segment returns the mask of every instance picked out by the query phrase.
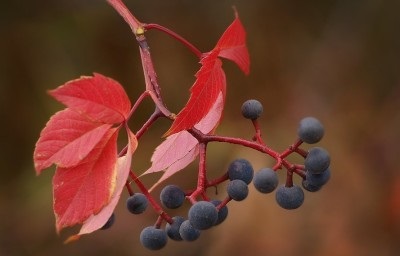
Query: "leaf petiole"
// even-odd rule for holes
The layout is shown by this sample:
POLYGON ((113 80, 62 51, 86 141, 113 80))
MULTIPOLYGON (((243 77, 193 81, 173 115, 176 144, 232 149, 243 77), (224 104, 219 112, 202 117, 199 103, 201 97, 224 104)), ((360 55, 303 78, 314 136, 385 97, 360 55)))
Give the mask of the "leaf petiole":
POLYGON ((144 27, 146 30, 155 29, 165 33, 166 34, 170 36, 180 42, 196 55, 199 59, 202 57, 202 52, 196 47, 187 40, 178 34, 171 30, 158 24, 150 23, 152 24, 144 24, 144 27))

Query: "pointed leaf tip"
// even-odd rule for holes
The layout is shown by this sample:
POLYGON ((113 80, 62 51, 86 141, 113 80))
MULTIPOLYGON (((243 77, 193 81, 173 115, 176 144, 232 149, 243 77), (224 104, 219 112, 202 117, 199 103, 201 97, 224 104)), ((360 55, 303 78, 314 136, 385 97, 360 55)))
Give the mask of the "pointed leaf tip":
POLYGON ((235 16, 235 20, 231 24, 225 31, 218 42, 215 48, 220 50, 218 57, 219 56, 228 59, 236 63, 239 67, 246 75, 249 74, 250 68, 250 60, 248 50, 246 44, 246 32, 239 18, 236 8, 234 7, 235 16))
POLYGON ((222 64, 221 60, 217 58, 218 54, 218 50, 214 50, 206 55, 201 61, 202 66, 196 75, 197 78, 194 84, 190 89, 191 93, 189 100, 183 109, 179 112, 169 130, 163 136, 168 136, 178 132, 192 128, 207 114, 217 99, 217 98, 221 91, 224 99, 225 98, 226 86, 226 79, 225 74, 222 68, 222 64))
POLYGON ((111 127, 111 125, 92 122, 85 117, 74 111, 68 108, 54 114, 50 119, 41 133, 34 150, 34 163, 37 175, 39 175, 43 169, 50 167, 53 163, 61 167, 72 167, 76 165, 89 154, 106 133, 111 127))
POLYGON ((123 87, 116 81, 95 72, 93 77, 87 76, 82 76, 81 78, 70 81, 62 85, 55 89, 48 92, 54 98, 68 107, 88 117, 94 121, 103 123, 114 124, 122 122, 126 119, 130 111, 131 105, 130 101, 123 87))

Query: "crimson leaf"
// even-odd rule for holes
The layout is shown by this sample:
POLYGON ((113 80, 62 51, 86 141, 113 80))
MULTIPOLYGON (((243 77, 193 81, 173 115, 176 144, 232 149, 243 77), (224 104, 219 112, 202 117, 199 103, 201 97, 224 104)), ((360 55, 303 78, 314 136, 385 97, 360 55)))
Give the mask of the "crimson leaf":
POLYGON ((78 239, 81 235, 90 233, 101 228, 107 221, 112 214, 118 202, 124 187, 130 171, 131 161, 133 152, 136 150, 138 143, 135 135, 127 128, 128 138, 128 144, 127 153, 123 156, 119 157, 115 166, 116 172, 115 180, 111 183, 116 185, 113 194, 112 192, 111 198, 108 204, 97 214, 93 214, 86 219, 83 224, 78 234, 72 236, 68 238, 66 242, 72 241, 78 239))
POLYGON ((34 153, 34 161, 37 174, 40 174, 42 170, 49 167, 50 165, 55 164, 61 167, 71 167, 76 165, 84 158, 85 158, 101 139, 111 126, 110 124, 104 124, 92 122, 87 118, 68 108, 54 114, 42 131, 39 139, 36 145, 34 153))
MULTIPOLYGON (((195 160, 199 152, 198 147, 198 142, 188 131, 181 131, 170 136, 161 144, 157 147, 151 159, 152 165, 143 175, 156 172, 164 171, 164 173, 160 179, 154 184, 150 190, 154 189, 159 184, 188 165, 194 160, 195 160)), ((222 93, 220 93, 215 103, 212 107, 209 112, 200 122, 195 125, 195 128, 204 133, 213 133, 214 128, 216 127, 221 117, 223 108, 223 98, 222 93)))
POLYGON ((221 92, 225 101, 226 87, 226 83, 225 74, 222 68, 222 64, 218 56, 226 58, 233 61, 247 74, 249 71, 249 56, 245 42, 246 36, 244 29, 237 15, 236 18, 223 34, 215 47, 211 52, 205 54, 200 62, 202 66, 196 75, 196 80, 190 91, 190 97, 184 108, 179 112, 170 128, 163 136, 167 136, 181 131, 190 129, 202 119, 207 114, 221 92))
POLYGON ((115 181, 116 171, 115 167, 117 160, 117 128, 110 128, 107 132, 96 146, 78 166, 67 168, 57 167, 56 172, 53 178, 53 205, 56 218, 56 228, 59 232, 62 228, 82 223, 90 216, 99 212, 109 201, 115 189, 115 181))
POLYGON ((122 86, 118 82, 100 74, 95 73, 93 77, 82 77, 78 79, 70 81, 63 85, 53 90, 49 91, 50 95, 70 108, 86 116, 92 120, 98 122, 112 124, 123 122, 128 116, 130 111, 131 105, 130 101, 122 86))

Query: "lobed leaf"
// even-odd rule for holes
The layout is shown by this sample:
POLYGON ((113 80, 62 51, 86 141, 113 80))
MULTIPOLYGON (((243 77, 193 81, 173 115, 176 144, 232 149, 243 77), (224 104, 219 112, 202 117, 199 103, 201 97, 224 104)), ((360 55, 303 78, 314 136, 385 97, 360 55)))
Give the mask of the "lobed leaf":
POLYGON ((98 214, 103 207, 109 203, 111 196, 114 192, 116 187, 115 181, 117 173, 116 167, 117 157, 117 128, 110 128, 91 152, 76 166, 68 168, 57 167, 56 172, 53 178, 53 206, 56 218, 56 228, 58 232, 65 227, 71 226, 82 223, 94 214, 98 214))
POLYGON ((225 73, 222 68, 222 62, 217 58, 219 51, 212 51, 211 53, 206 55, 201 61, 202 67, 196 75, 197 78, 194 84, 190 89, 191 93, 189 100, 183 109, 179 112, 170 129, 166 132, 164 136, 167 136, 181 131, 190 129, 196 124, 207 114, 221 91, 225 99, 226 83, 225 73))
POLYGON ((119 157, 115 166, 115 170, 116 174, 115 179, 113 182, 115 184, 115 188, 110 201, 99 213, 90 215, 84 222, 78 234, 70 237, 67 241, 77 239, 80 235, 91 233, 101 228, 105 224, 112 214, 118 202, 129 175, 131 164, 132 155, 137 148, 138 142, 135 135, 127 128, 128 138, 128 146, 127 153, 123 156, 119 157))
POLYGON ((34 163, 37 174, 40 174, 42 170, 54 164, 58 165, 60 167, 72 167, 76 165, 89 154, 92 150, 99 142, 112 125, 108 124, 96 123, 68 108, 54 114, 41 132, 40 137, 36 144, 34 152, 34 163))
MULTIPOLYGON (((195 160, 199 152, 198 147, 198 142, 188 131, 182 131, 166 138, 164 142, 157 147, 151 158, 152 165, 143 175, 156 172, 164 171, 164 173, 160 179, 154 184, 150 190, 154 189, 158 185, 169 177, 183 169, 193 161, 195 160)), ((208 113, 200 122, 194 126, 205 134, 212 133, 221 118, 223 109, 223 97, 222 92, 220 92, 216 101, 208 113)))
POLYGON ((236 12, 236 17, 232 24, 228 27, 219 40, 215 48, 219 50, 218 56, 228 59, 236 63, 239 67, 246 75, 249 74, 250 64, 250 60, 249 55, 246 44, 246 33, 244 28, 236 12))
POLYGON ((249 54, 246 45, 246 34, 243 26, 236 12, 236 18, 232 23, 225 31, 212 51, 203 55, 203 57, 200 62, 202 66, 196 75, 196 80, 190 90, 191 94, 187 103, 177 116, 170 128, 165 134, 167 136, 181 131, 190 129, 196 124, 208 113, 218 96, 219 92, 222 92, 224 100, 226 92, 226 81, 225 74, 222 68, 222 64, 218 57, 222 57, 230 60, 236 63, 245 74, 249 74, 249 64, 250 66, 249 54))
POLYGON ((86 116, 93 121, 102 123, 113 124, 120 123, 127 119, 130 111, 131 105, 130 101, 122 86, 116 81, 95 72, 93 77, 82 77, 78 79, 70 81, 63 85, 53 90, 49 90, 49 94, 68 107, 86 116))

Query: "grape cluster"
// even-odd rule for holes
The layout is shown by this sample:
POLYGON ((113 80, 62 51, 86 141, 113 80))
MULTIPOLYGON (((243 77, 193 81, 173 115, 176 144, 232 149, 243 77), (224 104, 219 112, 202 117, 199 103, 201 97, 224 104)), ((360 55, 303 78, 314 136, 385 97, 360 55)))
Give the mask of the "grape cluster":
MULTIPOLYGON (((162 248, 167 244, 168 238, 175 241, 196 241, 200 236, 201 232, 219 224, 225 220, 228 214, 228 207, 225 205, 218 210, 217 206, 218 206, 223 202, 218 200, 212 200, 210 201, 198 201, 189 208, 187 220, 181 216, 174 216, 171 222, 166 224, 164 229, 154 226, 145 227, 140 234, 140 243, 146 248, 152 250, 158 250, 162 248)), ((178 204, 181 200, 179 194, 174 194, 176 197, 169 196, 169 202, 178 204)), ((169 189, 166 186, 164 189, 169 189)))
MULTIPOLYGON (((227 181, 225 200, 214 200, 207 197, 204 192, 193 197, 193 191, 186 192, 177 185, 167 185, 161 190, 159 198, 162 206, 168 209, 176 209, 182 206, 186 200, 191 204, 186 217, 178 215, 168 219, 161 217, 163 210, 156 210, 160 215, 155 225, 146 227, 142 231, 140 235, 140 242, 146 248, 152 250, 158 250, 164 247, 169 239, 175 241, 195 241, 200 237, 201 233, 224 222, 228 215, 228 209, 227 204, 232 201, 240 202, 246 199, 249 193, 249 184, 253 184, 255 190, 263 194, 269 194, 275 191, 275 199, 278 205, 284 209, 290 210, 298 208, 303 204, 305 196, 304 191, 315 192, 321 189, 328 181, 331 175, 330 166, 330 155, 326 150, 320 147, 311 147, 308 151, 300 148, 301 143, 313 144, 319 142, 324 134, 324 127, 316 118, 306 117, 300 121, 297 132, 298 140, 283 153, 269 154, 277 160, 277 164, 272 167, 264 167, 255 172, 251 163, 246 159, 240 158, 232 161, 223 176, 214 182, 207 181, 205 189, 215 186, 227 181), (304 164, 291 164, 285 158, 292 153, 296 153, 304 158, 304 164), (277 172, 282 169, 286 169, 286 180, 280 184, 277 172), (301 186, 294 183, 295 174, 302 179, 301 186), (167 222, 164 229, 162 225, 163 221, 167 222), (196 197, 202 197, 201 201, 196 199, 196 197)), ((139 214, 145 211, 149 203, 149 199, 153 200, 150 196, 139 193, 131 193, 126 202, 127 209, 133 214, 139 214)), ((257 130, 257 120, 264 109, 258 100, 249 100, 242 105, 242 113, 244 117, 251 120, 257 130)), ((108 222, 104 225, 103 229, 109 228, 115 220, 114 213, 108 222)), ((253 141, 265 146, 260 138, 254 137, 253 141)))

